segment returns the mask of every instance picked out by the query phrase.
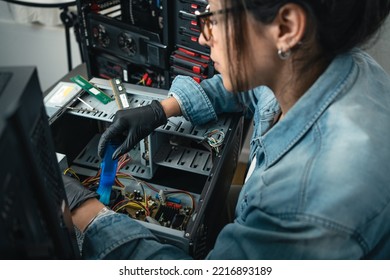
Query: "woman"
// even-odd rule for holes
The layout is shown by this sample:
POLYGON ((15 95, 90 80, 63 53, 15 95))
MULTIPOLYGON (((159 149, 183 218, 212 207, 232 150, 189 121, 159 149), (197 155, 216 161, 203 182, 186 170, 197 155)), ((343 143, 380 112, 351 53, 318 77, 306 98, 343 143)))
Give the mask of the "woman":
MULTIPOLYGON (((198 42, 209 47, 215 67, 220 74, 199 84, 188 77, 179 76, 174 81, 170 90, 172 96, 160 103, 156 102, 141 108, 119 111, 113 123, 102 136, 99 145, 99 154, 103 155, 106 142, 127 132, 127 138, 114 154, 115 158, 129 150, 141 139, 166 122, 168 116, 182 115, 195 124, 203 123, 217 118, 219 113, 242 111, 253 114, 254 130, 251 142, 250 167, 237 203, 235 221, 224 227, 218 237, 214 249, 207 255, 208 259, 355 259, 368 258, 388 259, 390 255, 390 225, 387 220, 390 214, 390 148, 388 141, 390 134, 390 78, 372 58, 358 48, 375 34, 389 13, 390 1, 347 1, 325 0, 320 1, 302 0, 293 1, 271 0, 210 0, 208 11, 197 14, 202 33, 198 42)), ((130 219, 106 210, 103 214, 96 214, 104 207, 95 199, 87 199, 71 186, 67 190, 69 198, 78 205, 71 205, 74 224, 85 233, 84 258, 189 258, 186 254, 173 246, 160 244, 149 231, 130 219)))

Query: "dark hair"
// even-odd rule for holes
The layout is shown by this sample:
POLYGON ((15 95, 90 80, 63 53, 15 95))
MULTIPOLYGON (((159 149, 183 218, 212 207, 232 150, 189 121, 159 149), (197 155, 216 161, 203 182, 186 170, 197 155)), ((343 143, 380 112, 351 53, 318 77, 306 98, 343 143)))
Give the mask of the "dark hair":
MULTIPOLYGON (((241 63, 243 62, 246 54, 247 39, 246 35, 243 31, 246 17, 250 14, 257 20, 264 24, 268 24, 272 22, 276 16, 280 8, 287 3, 295 3, 299 5, 306 11, 308 19, 308 28, 306 32, 304 40, 314 35, 320 52, 302 67, 302 69, 307 68, 319 59, 325 59, 329 61, 339 54, 346 52, 355 47, 362 46, 370 41, 384 22, 390 11, 390 0, 346 0, 344 1, 336 0, 229 0, 223 0, 224 8, 230 7, 237 11, 229 14, 231 16, 226 16, 226 33, 229 29, 234 33, 233 42, 236 53, 232 53, 228 48, 228 56, 235 58, 241 63)), ((238 89, 247 86, 245 77, 246 73, 241 71, 246 67, 240 67, 240 73, 233 68, 238 66, 231 65, 231 73, 237 78, 233 80, 233 88, 238 89)), ((300 48, 305 48, 304 41, 300 48)))

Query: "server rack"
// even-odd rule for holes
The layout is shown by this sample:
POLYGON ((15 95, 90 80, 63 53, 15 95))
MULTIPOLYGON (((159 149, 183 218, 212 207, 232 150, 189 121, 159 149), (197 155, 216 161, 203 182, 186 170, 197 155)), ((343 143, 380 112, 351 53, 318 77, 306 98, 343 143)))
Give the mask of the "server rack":
POLYGON ((77 4, 78 10, 78 18, 80 29, 80 42, 84 59, 87 65, 88 77, 112 78, 119 77, 125 82, 163 89, 168 89, 173 79, 178 75, 192 76, 198 83, 206 78, 212 77, 215 73, 212 62, 209 56, 209 47, 198 45, 198 39, 200 31, 195 18, 195 10, 205 10, 208 1, 202 0, 189 1, 185 0, 172 1, 166 0, 79 0, 77 4))

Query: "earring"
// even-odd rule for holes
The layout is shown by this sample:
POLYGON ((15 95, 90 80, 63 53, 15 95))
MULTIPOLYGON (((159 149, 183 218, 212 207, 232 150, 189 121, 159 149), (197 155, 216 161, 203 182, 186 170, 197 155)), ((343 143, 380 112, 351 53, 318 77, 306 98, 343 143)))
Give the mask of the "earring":
POLYGON ((289 58, 291 54, 291 49, 286 50, 288 51, 283 51, 282 49, 278 49, 278 55, 281 60, 285 60, 289 58))

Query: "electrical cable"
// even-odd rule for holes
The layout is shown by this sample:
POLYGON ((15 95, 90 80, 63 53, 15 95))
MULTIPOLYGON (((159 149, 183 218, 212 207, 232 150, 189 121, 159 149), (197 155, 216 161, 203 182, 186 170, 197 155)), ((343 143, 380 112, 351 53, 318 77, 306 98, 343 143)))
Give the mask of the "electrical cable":
POLYGON ((129 11, 130 19, 132 24, 135 25, 135 22, 133 12, 133 0, 130 0, 129 3, 129 11))
POLYGON ((204 139, 199 143, 204 142, 206 142, 218 155, 220 152, 220 147, 223 143, 225 137, 225 133, 221 130, 217 129, 214 129, 210 131, 205 133, 204 135, 204 139))

